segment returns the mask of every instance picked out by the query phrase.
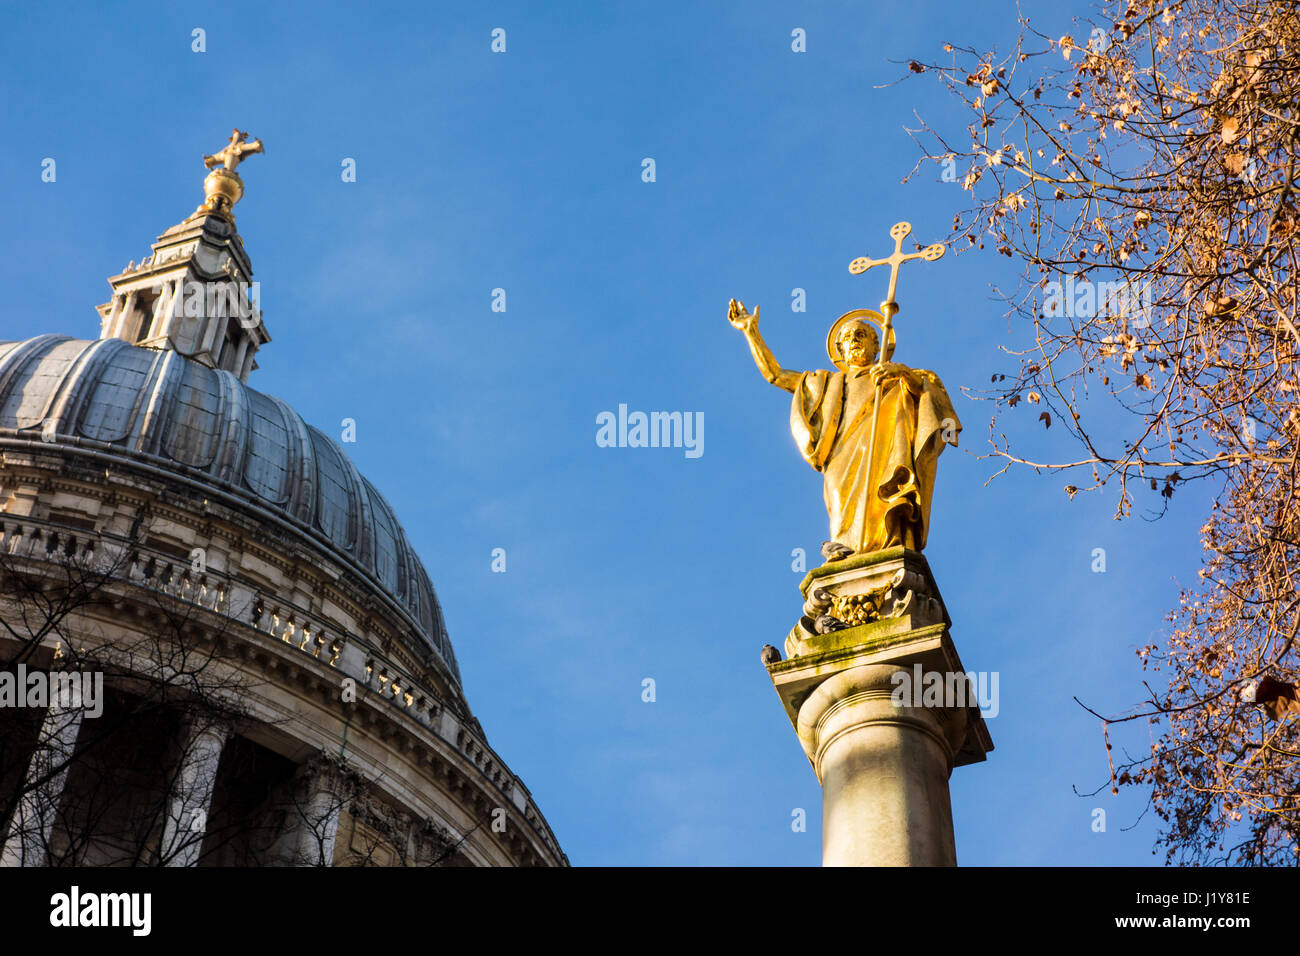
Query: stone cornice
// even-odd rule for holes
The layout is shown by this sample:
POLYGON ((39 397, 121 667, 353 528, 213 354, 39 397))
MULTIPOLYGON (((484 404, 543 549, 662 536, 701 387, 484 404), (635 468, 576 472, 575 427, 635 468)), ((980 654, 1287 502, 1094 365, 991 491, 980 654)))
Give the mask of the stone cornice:
MULTIPOLYGON (((37 471, 65 482, 76 480, 65 471, 68 458, 112 466, 126 475, 141 476, 158 483, 179 485, 222 501, 229 510, 223 519, 242 529, 242 537, 265 533, 270 526, 317 551, 316 559, 335 563, 342 571, 335 584, 346 582, 349 577, 365 589, 354 599, 359 606, 379 612, 395 624, 394 636, 423 634, 422 625, 366 569, 332 547, 315 529, 295 522, 282 513, 250 504, 245 494, 207 476, 164 459, 134 454, 128 457, 117 453, 116 447, 82 438, 72 443, 62 438, 58 444, 15 438, 0 429, 0 468, 24 472, 37 471), (141 458, 154 458, 154 462, 141 462, 141 458)), ((415 656, 444 670, 444 679, 452 686, 459 687, 459 679, 434 648, 422 642, 415 656)), ((88 482, 77 490, 90 497, 108 497, 105 487, 88 482)), ((280 557, 272 548, 271 561, 284 572, 293 566, 293 560, 280 557)), ((184 522, 195 528, 194 522, 213 519, 212 505, 204 500, 203 518, 193 517, 184 522)), ((100 473, 113 480, 117 473, 108 469, 100 473)), ((179 502, 164 502, 181 510, 179 502)), ((37 479, 48 483, 52 477, 37 479)))
MULTIPOLYGON (((387 658, 363 637, 327 629, 308 613, 273 621, 275 604, 263 603, 261 620, 252 620, 253 606, 238 606, 253 595, 236 580, 209 572, 178 577, 163 569, 177 567, 176 559, 123 539, 58 526, 43 520, 12 518, 0 512, 0 545, 12 567, 38 572, 58 567, 59 559, 50 557, 51 546, 57 556, 67 548, 81 555, 91 543, 100 549, 128 547, 137 555, 121 575, 107 580, 100 596, 114 608, 113 616, 88 615, 102 626, 137 630, 134 621, 147 621, 160 612, 158 601, 174 601, 192 608, 195 617, 187 624, 234 650, 245 665, 275 687, 312 687, 317 706, 339 699, 343 679, 352 678, 358 688, 357 706, 369 726, 390 728, 378 735, 388 746, 421 754, 420 763, 431 763, 435 779, 447 780, 453 792, 481 808, 502 807, 516 820, 516 829, 532 833, 539 846, 532 852, 567 862, 552 832, 523 785, 474 729, 478 723, 387 658), (394 679, 400 689, 393 695, 394 679)), ((485 836, 500 836, 485 828, 485 836)))

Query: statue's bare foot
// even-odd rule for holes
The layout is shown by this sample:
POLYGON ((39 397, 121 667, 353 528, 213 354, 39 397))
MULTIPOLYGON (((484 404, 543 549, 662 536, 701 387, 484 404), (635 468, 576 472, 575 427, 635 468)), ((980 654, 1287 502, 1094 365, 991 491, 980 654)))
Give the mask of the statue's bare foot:
POLYGON ((845 545, 833 541, 823 542, 821 549, 821 554, 826 561, 833 561, 842 559, 847 557, 854 553, 853 549, 845 545))

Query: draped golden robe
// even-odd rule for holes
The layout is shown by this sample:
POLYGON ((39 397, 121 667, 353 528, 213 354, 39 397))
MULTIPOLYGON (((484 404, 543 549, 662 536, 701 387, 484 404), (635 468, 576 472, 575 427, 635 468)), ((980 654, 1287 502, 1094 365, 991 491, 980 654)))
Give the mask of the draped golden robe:
POLYGON ((831 540, 863 553, 901 545, 919 551, 925 546, 937 460, 946 442, 956 446, 961 426, 944 385, 932 372, 917 370, 922 387, 898 378, 885 381, 876 426, 874 463, 867 462, 875 387, 865 369, 847 372, 819 370, 802 372, 792 400, 791 429, 802 454, 815 470, 824 473, 824 497, 830 520, 831 540))

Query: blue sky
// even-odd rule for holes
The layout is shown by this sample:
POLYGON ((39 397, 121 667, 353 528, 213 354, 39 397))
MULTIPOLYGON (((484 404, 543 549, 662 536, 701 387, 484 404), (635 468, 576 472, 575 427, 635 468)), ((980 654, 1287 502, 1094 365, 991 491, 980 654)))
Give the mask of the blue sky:
MULTIPOLYGON (((909 218, 919 242, 939 240, 967 195, 934 173, 900 185, 917 157, 913 112, 958 131, 966 119, 927 76, 891 87, 909 58, 936 57, 943 41, 1007 47, 1015 37, 1015 3, 838 3, 380 4, 338 8, 262 3, 5 6, 0 51, 6 134, 0 141, 0 260, 6 340, 50 332, 95 337, 106 281, 202 200, 202 162, 239 125, 268 147, 241 169, 248 193, 236 211, 272 337, 249 384, 290 401, 311 423, 337 436, 344 417, 358 422, 352 456, 393 505, 437 586, 472 704, 494 747, 530 787, 574 864, 817 864, 820 859, 820 790, 757 656, 763 643, 780 644, 801 610, 791 549, 815 554, 827 531, 820 477, 799 458, 788 430, 788 396, 764 383, 725 313, 730 296, 761 306, 764 335, 786 368, 825 368, 824 335, 835 315, 882 299, 884 276, 850 277, 850 258, 889 252, 889 225, 909 218), (704 413, 704 453, 596 446, 596 415, 619 407, 704 413), (791 832, 792 809, 808 810, 808 832, 791 832), (791 289, 806 289, 807 313, 791 312, 791 289), (492 549, 506 549, 507 573, 491 572, 492 549), (57 182, 40 181, 43 158, 57 160, 57 182), (806 30, 807 53, 791 52, 792 29, 806 30), (342 159, 356 159, 357 182, 341 182, 342 159), (207 53, 191 52, 193 28, 205 28, 207 53), (506 289, 507 312, 492 312, 492 289, 506 289), (496 27, 506 30, 506 53, 489 50, 496 27), (656 680, 657 701, 642 702, 643 679, 656 680), (645 157, 656 161, 656 182, 641 181, 645 157)), ((1162 522, 1112 520, 1113 498, 1063 495, 1066 478, 1014 471, 988 483, 988 407, 960 395, 1010 367, 997 348, 1016 340, 989 286, 1014 284, 1014 265, 989 251, 902 270, 897 360, 941 375, 963 419, 962 448, 942 457, 927 555, 954 621, 953 636, 967 669, 999 672, 1001 697, 989 762, 957 769, 951 781, 959 860, 964 864, 1150 864, 1154 825, 1140 794, 1109 795, 1100 726, 1072 698, 1111 713, 1140 700, 1142 673, 1132 649, 1149 642, 1198 564, 1197 526, 1209 491, 1187 490, 1162 522), (1092 832, 1093 807, 1107 809, 1107 832, 1092 832), (1096 547, 1107 549, 1107 572, 1091 572, 1096 547)), ((1027 409, 1014 434, 1044 458, 1070 450, 1027 409)), ((1070 28, 1066 5, 1028 0, 1021 7, 1049 36, 1070 28)), ((1146 748, 1145 726, 1112 730, 1117 747, 1146 748)))

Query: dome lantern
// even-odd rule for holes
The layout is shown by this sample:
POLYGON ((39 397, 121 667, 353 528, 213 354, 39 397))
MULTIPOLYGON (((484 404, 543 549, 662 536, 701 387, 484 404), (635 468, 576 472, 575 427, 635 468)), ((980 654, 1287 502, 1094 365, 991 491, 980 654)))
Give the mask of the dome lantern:
POLYGON ((207 367, 231 372, 244 383, 255 366, 255 351, 271 339, 261 317, 258 284, 252 280, 252 265, 236 230, 232 207, 244 194, 244 185, 235 168, 249 155, 265 151, 260 139, 247 143, 247 133, 235 129, 226 147, 203 160, 211 171, 205 180, 205 200, 189 218, 165 231, 152 246, 150 255, 108 280, 112 290, 111 301, 97 307, 101 320, 101 339, 119 339, 141 347, 175 351, 207 367))

